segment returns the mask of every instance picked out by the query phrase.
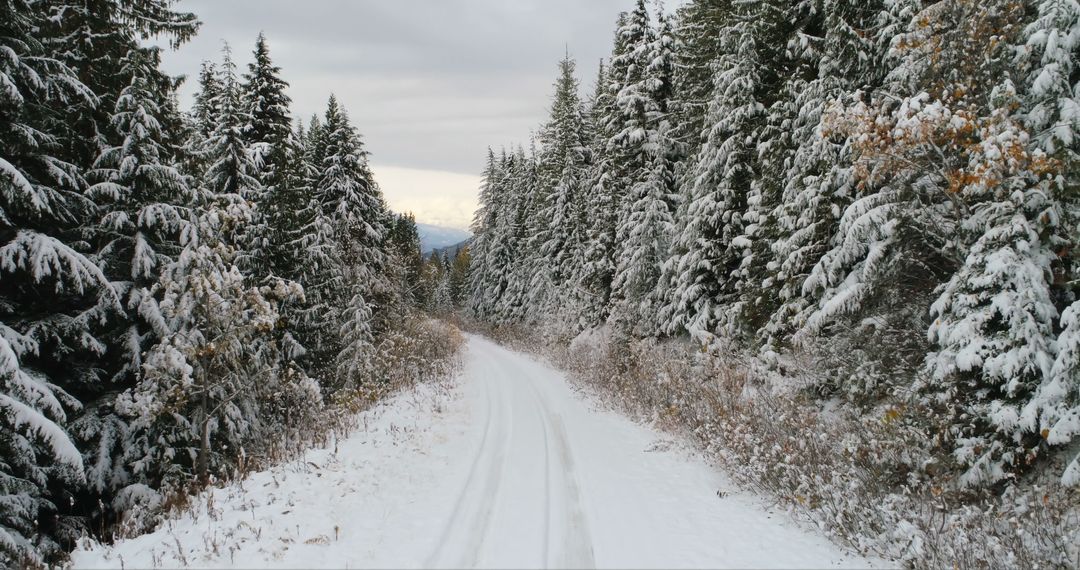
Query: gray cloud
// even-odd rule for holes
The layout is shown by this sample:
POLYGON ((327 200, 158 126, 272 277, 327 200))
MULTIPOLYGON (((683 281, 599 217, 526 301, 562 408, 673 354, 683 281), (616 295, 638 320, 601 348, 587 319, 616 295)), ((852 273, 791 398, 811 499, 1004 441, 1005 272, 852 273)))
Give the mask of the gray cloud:
MULTIPOLYGON (((608 56, 617 12, 631 8, 634 0, 309 0, 302 2, 282 0, 183 0, 177 7, 197 13, 204 23, 200 36, 164 58, 168 71, 194 77, 202 59, 217 59, 223 39, 231 44, 238 63, 245 66, 258 31, 266 32, 273 57, 290 83, 295 113, 303 118, 322 111, 330 91, 344 102, 376 163, 411 168, 476 174, 482 167, 487 145, 527 143, 531 131, 544 119, 558 61, 567 45, 579 63, 579 75, 584 91, 591 91, 598 59, 608 56)), ((193 84, 182 91, 185 102, 190 100, 193 84)))

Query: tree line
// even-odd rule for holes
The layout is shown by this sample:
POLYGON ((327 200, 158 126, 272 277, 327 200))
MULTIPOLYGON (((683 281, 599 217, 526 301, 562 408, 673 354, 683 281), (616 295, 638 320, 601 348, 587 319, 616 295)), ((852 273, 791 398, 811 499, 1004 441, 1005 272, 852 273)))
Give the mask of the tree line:
MULTIPOLYGON (((488 153, 472 251, 469 310, 479 319, 500 326, 526 325, 563 342, 590 328, 607 327, 617 345, 630 339, 684 337, 748 354, 780 370, 798 373, 792 354, 815 362, 814 390, 872 414, 887 404, 915 404, 932 412, 927 421, 959 489, 1004 488, 1080 436, 1080 305, 1076 298, 1078 221, 1077 163, 1080 123, 1077 69, 1080 10, 1073 2, 994 0, 692 0, 671 14, 642 0, 618 17, 611 56, 602 62, 591 97, 581 97, 572 58, 561 60, 549 116, 528 146, 488 153)), ((1061 483, 1080 484, 1080 456, 1065 456, 1061 483)))
POLYGON ((182 111, 176 96, 181 80, 161 70, 161 49, 148 44, 156 37, 176 48, 197 34, 197 16, 172 9, 172 0, 0 0, 0 567, 52 563, 81 536, 110 529, 125 513, 153 508, 192 485, 227 476, 291 443, 302 445, 337 394, 381 381, 372 361, 377 341, 409 312, 430 302, 419 284, 423 262, 414 218, 390 212, 369 167, 367 152, 344 107, 331 95, 324 114, 293 123, 286 82, 271 59, 267 39, 260 34, 246 72, 240 73, 227 46, 219 62, 202 65, 193 109, 182 111))

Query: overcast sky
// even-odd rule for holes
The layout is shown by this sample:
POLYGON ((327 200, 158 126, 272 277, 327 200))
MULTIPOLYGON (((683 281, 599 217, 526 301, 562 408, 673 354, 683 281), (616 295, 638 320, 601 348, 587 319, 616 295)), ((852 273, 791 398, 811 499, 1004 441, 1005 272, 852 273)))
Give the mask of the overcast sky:
POLYGON ((546 114, 559 60, 567 47, 577 60, 583 96, 592 92, 598 59, 609 56, 617 13, 632 8, 633 0, 305 0, 181 0, 176 8, 195 12, 204 23, 197 38, 165 56, 165 69, 190 77, 180 96, 188 106, 201 60, 218 58, 223 41, 229 41, 241 70, 245 70, 257 33, 266 32, 272 57, 289 83, 294 114, 305 119, 323 111, 330 92, 337 94, 364 138, 376 175, 392 207, 415 212, 419 221, 459 228, 467 227, 476 203, 477 186, 487 147, 525 143, 546 114))

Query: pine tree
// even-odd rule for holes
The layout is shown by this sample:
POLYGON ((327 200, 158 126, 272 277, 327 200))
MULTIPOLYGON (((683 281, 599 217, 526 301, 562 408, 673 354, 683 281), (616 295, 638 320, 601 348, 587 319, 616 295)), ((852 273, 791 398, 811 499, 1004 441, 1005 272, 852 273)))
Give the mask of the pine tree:
POLYGON ((256 177, 258 165, 252 152, 243 135, 244 126, 250 122, 249 115, 241 100, 240 87, 228 45, 223 48, 223 60, 218 70, 220 91, 213 106, 218 109, 218 115, 203 152, 207 159, 208 166, 203 178, 203 186, 212 193, 215 200, 222 200, 231 204, 238 221, 224 230, 230 232, 225 238, 230 246, 237 248, 237 261, 242 269, 252 270, 258 261, 259 253, 265 250, 263 223, 253 206, 263 200, 263 188, 256 177))
POLYGON ((644 0, 639 0, 637 7, 624 22, 618 34, 625 43, 625 52, 613 58, 612 71, 625 70, 616 100, 622 128, 612 140, 620 150, 628 185, 616 233, 619 248, 613 281, 613 305, 612 318, 619 328, 640 335, 655 335, 662 297, 657 287, 675 228, 673 217, 676 199, 674 192, 676 151, 669 135, 671 131, 669 104, 672 93, 671 58, 672 40, 670 27, 662 16, 659 31, 653 30, 644 0))
MULTIPOLYGON (((184 248, 177 260, 166 269, 155 289, 161 297, 161 315, 169 331, 148 353, 141 382, 118 398, 117 409, 129 418, 134 435, 128 458, 138 476, 153 483, 153 488, 177 488, 196 478, 205 482, 211 474, 223 475, 244 449, 266 444, 263 429, 269 423, 261 408, 280 387, 282 357, 272 332, 278 321, 278 302, 301 295, 300 287, 280 280, 272 286, 250 287, 236 265, 236 251, 223 237, 231 234, 230 226, 243 222, 251 216, 243 211, 246 203, 208 192, 201 215, 184 237, 184 248)), ((319 405, 315 393, 307 404, 319 405)))
POLYGON ((89 194, 104 205, 100 226, 103 240, 98 254, 103 269, 111 279, 129 312, 125 319, 130 322, 117 346, 122 349, 122 365, 114 381, 121 376, 130 378, 138 374, 147 341, 154 338, 154 328, 159 326, 155 300, 148 293, 162 271, 180 253, 179 236, 186 226, 189 215, 186 208, 193 197, 184 178, 174 165, 168 163, 168 153, 163 140, 161 115, 166 112, 157 105, 153 87, 147 78, 158 65, 159 54, 154 50, 134 50, 128 54, 125 74, 133 79, 117 99, 111 125, 122 139, 119 145, 106 148, 98 158, 92 176, 99 181, 89 188, 89 194))
POLYGON ((472 247, 469 276, 472 295, 470 301, 470 310, 479 319, 486 320, 492 317, 495 302, 502 293, 493 280, 500 278, 501 267, 497 268, 493 266, 492 250, 497 244, 495 240, 495 228, 499 218, 499 200, 502 189, 502 172, 493 152, 489 147, 486 166, 483 175, 478 199, 479 205, 470 228, 475 237, 472 247))
POLYGON ((274 146, 281 144, 289 138, 292 132, 292 121, 290 115, 290 106, 291 100, 285 92, 289 85, 280 77, 281 69, 274 65, 270 57, 268 44, 264 34, 260 33, 257 38, 252 62, 248 64, 248 72, 244 74, 241 99, 247 115, 247 122, 243 128, 244 135, 249 144, 263 143, 271 147, 264 158, 263 171, 269 174, 274 173, 273 162, 267 162, 267 158, 274 155, 274 146))
POLYGON ((199 88, 194 97, 192 116, 196 126, 196 133, 204 140, 209 139, 216 124, 221 110, 219 107, 222 88, 216 64, 205 60, 201 65, 198 81, 199 88))
POLYGON ((574 75, 575 63, 568 55, 559 63, 560 75, 556 82, 550 118, 541 134, 543 153, 540 159, 540 186, 544 189, 539 197, 538 214, 545 222, 536 238, 539 247, 537 265, 531 287, 537 294, 531 303, 539 312, 556 318, 573 329, 575 325, 564 321, 576 321, 579 311, 577 290, 570 278, 580 266, 584 236, 583 218, 584 182, 589 161, 582 104, 577 91, 578 83, 574 75))
POLYGON ((796 128, 792 132, 794 151, 782 175, 784 181, 780 204, 772 213, 783 236, 771 246, 776 261, 769 267, 768 290, 779 299, 779 305, 761 332, 765 344, 774 349, 804 323, 811 300, 802 294, 802 285, 810 271, 827 249, 838 225, 840 216, 854 198, 854 183, 851 171, 850 146, 847 141, 831 132, 829 107, 843 101, 859 88, 872 89, 879 87, 883 77, 885 49, 873 42, 874 33, 884 24, 884 6, 879 3, 857 3, 837 0, 826 4, 824 13, 820 15, 823 33, 814 39, 802 58, 807 66, 808 79, 793 83, 796 128))
MULTIPOLYGON (((98 202, 101 220, 97 226, 97 260, 122 302, 124 311, 113 316, 114 327, 104 340, 111 347, 102 363, 111 379, 94 392, 96 404, 74 421, 72 427, 86 453, 88 489, 105 498, 133 480, 125 464, 127 424, 114 410, 110 393, 131 386, 142 375, 143 354, 168 333, 156 296, 151 291, 161 274, 180 254, 180 235, 189 228, 191 195, 185 178, 171 162, 168 137, 163 133, 171 109, 160 107, 153 80, 161 57, 156 49, 134 49, 128 53, 123 72, 132 82, 117 96, 111 124, 120 142, 103 150, 89 176, 95 182, 87 193, 98 202)), ((104 517, 109 514, 96 511, 95 516, 104 517)))
MULTIPOLYGON (((50 0, 37 7, 47 14, 38 33, 48 50, 74 71, 77 76, 98 98, 96 105, 69 105, 63 111, 66 119, 57 132, 66 131, 70 143, 65 150, 67 160, 84 168, 90 167, 102 149, 117 143, 110 125, 110 117, 120 93, 132 80, 130 67, 126 64, 129 52, 141 48, 145 39, 164 38, 175 48, 190 40, 200 27, 195 14, 175 11, 170 0, 146 0, 129 4, 108 0, 50 0)), ((153 85, 152 93, 163 96, 156 102, 163 107, 170 103, 166 97, 178 84, 176 79, 153 67, 144 70, 143 80, 153 85)), ((171 135, 177 124, 168 124, 163 130, 171 135)))
POLYGON ((498 322, 540 325, 551 319, 544 306, 537 303, 541 296, 532 284, 540 266, 542 240, 550 221, 540 214, 543 191, 540 180, 540 168, 535 147, 527 153, 521 146, 512 154, 503 158, 501 169, 503 177, 498 196, 499 212, 494 232, 495 245, 491 252, 493 266, 506 268, 499 282, 501 294, 494 307, 498 322))
POLYGON ((400 215, 394 215, 392 223, 388 229, 387 242, 389 253, 396 264, 400 266, 399 277, 400 282, 396 286, 400 291, 399 296, 413 306, 421 305, 421 294, 417 287, 421 280, 421 275, 423 268, 423 257, 419 234, 413 214, 408 213, 400 215))
POLYGON ((467 293, 468 277, 468 273, 471 260, 471 248, 468 244, 457 250, 452 261, 449 283, 451 307, 456 310, 463 308, 467 293))
POLYGON ((286 170, 292 143, 292 129, 289 107, 291 101, 285 93, 288 84, 280 78, 280 68, 272 64, 265 36, 261 32, 257 39, 252 62, 241 86, 241 104, 245 111, 246 122, 241 129, 245 142, 250 148, 257 168, 254 175, 264 190, 255 195, 254 222, 250 228, 251 256, 244 267, 258 280, 265 278, 274 263, 272 258, 281 247, 282 243, 274 243, 275 229, 270 223, 273 218, 282 216, 281 210, 294 206, 288 198, 292 190, 283 186, 297 182, 286 170))
POLYGON ((680 232, 676 251, 682 254, 669 265, 676 275, 669 308, 665 311, 666 329, 673 332, 684 328, 697 335, 715 334, 718 325, 724 322, 725 309, 734 302, 739 271, 748 242, 745 238, 737 239, 745 234, 744 218, 751 181, 756 176, 754 158, 756 146, 752 136, 763 118, 764 106, 757 99, 762 81, 755 38, 744 21, 735 19, 725 35, 728 46, 716 72, 713 100, 710 105, 707 123, 712 125, 705 142, 688 174, 691 183, 683 228, 680 232))
MULTIPOLYGON (((1021 441, 1024 432, 1032 433, 1020 421, 1021 411, 1044 376, 1049 376, 1054 359, 1053 328, 1058 313, 1052 301, 1049 279, 1055 258, 1043 237, 1038 219, 1056 219, 1042 189, 1025 187, 1023 178, 1000 189, 1001 198, 979 204, 965 223, 965 229, 982 234, 971 248, 963 265, 952 277, 930 310, 935 320, 930 329, 930 338, 941 348, 928 356, 932 396, 956 411, 956 458, 969 468, 960 481, 968 485, 995 483, 1006 477, 1010 468, 1025 464, 1030 445, 1021 441)), ((983 188, 966 190, 973 193, 983 188)))
POLYGON ((352 384, 361 367, 360 361, 370 349, 370 341, 377 327, 374 322, 380 309, 375 303, 376 298, 393 290, 383 274, 385 259, 384 243, 386 214, 384 202, 367 165, 366 154, 355 131, 335 97, 331 96, 323 123, 320 129, 324 154, 314 188, 320 210, 336 237, 336 253, 342 265, 339 269, 344 289, 323 289, 321 298, 329 301, 343 295, 339 302, 345 313, 340 326, 347 327, 343 349, 326 353, 336 355, 339 383, 352 384))
POLYGON ((706 118, 713 89, 714 67, 724 50, 723 41, 724 33, 734 8, 734 3, 711 0, 692 0, 677 8, 675 32, 679 47, 676 51, 675 98, 679 103, 673 137, 688 148, 688 154, 692 154, 701 144, 706 129, 706 118))
MULTIPOLYGON (((1080 434, 1080 383, 1077 379, 1080 375, 1080 303, 1075 302, 1063 311, 1060 322, 1063 329, 1057 339, 1057 354, 1049 375, 1022 410, 1021 423, 1025 428, 1039 434, 1049 445, 1068 445, 1080 434)), ((1068 486, 1080 486, 1080 453, 1070 459, 1061 479, 1062 484, 1068 486)))
POLYGON ((590 215, 586 225, 582 259, 583 266, 577 286, 584 294, 582 309, 582 321, 585 326, 599 326, 607 320, 610 308, 611 290, 615 267, 616 235, 619 200, 618 181, 615 171, 615 160, 608 148, 608 142, 614 134, 610 129, 615 113, 614 101, 615 97, 607 69, 601 61, 589 115, 592 136, 589 142, 590 153, 593 159, 586 177, 586 208, 590 215))
MULTIPOLYGON (((1075 169, 1080 144, 1075 75, 1077 31, 1080 27, 1080 7, 1073 3, 1048 1, 1038 2, 1033 20, 1025 27, 1022 35, 1023 43, 1019 50, 1023 82, 1019 113, 1025 127, 1032 134, 1029 145, 1033 154, 1041 151, 1060 164, 1060 172, 1070 172, 1075 169)), ((1024 428, 1039 434, 1049 445, 1068 445, 1080 431, 1080 390, 1077 379, 1077 302, 1072 302, 1062 311, 1056 343, 1057 353, 1053 367, 1023 411, 1024 428)), ((1080 219, 1075 180, 1068 175, 1055 177, 1051 185, 1051 198, 1059 202, 1061 219, 1054 237, 1063 244, 1055 273, 1054 285, 1067 278, 1074 283, 1078 265, 1075 252, 1077 220, 1080 219)), ((1080 457, 1073 457, 1063 474, 1062 483, 1066 485, 1080 485, 1080 457)), ((1075 293, 1063 290, 1058 296, 1070 299, 1075 293)))
POLYGON ((21 0, 0 1, 0 47, 5 54, 0 64, 0 168, 0 271, 4 285, 0 290, 0 530, 0 565, 13 566, 40 564, 60 551, 49 529, 56 523, 57 497, 49 489, 83 482, 83 458, 65 430, 68 414, 82 407, 68 390, 97 382, 96 361, 106 349, 96 334, 95 326, 102 313, 121 309, 107 277, 83 254, 75 241, 75 224, 87 218, 91 206, 82 195, 85 185, 78 167, 53 155, 68 142, 53 135, 67 105, 93 105, 97 98, 76 78, 73 71, 49 53, 37 38, 37 31, 46 24, 38 7, 21 0))

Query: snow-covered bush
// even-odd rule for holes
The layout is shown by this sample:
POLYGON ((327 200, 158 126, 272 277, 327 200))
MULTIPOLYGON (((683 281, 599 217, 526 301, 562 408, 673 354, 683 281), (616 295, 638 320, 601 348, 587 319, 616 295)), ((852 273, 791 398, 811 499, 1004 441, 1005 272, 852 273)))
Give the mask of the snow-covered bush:
POLYGON ((414 315, 409 315, 379 338, 371 353, 369 373, 364 382, 341 391, 335 395, 335 403, 351 414, 361 410, 397 391, 418 382, 446 377, 456 372, 461 366, 460 351, 465 339, 457 328, 442 321, 437 321, 414 315))

